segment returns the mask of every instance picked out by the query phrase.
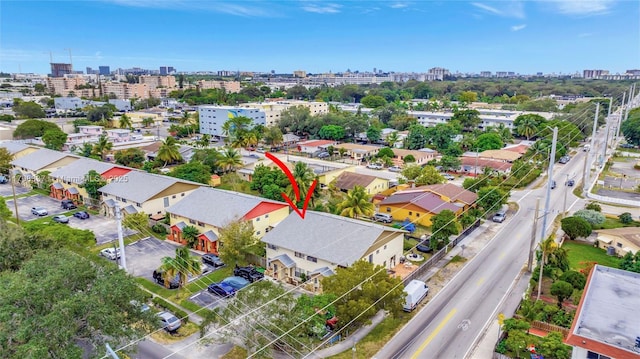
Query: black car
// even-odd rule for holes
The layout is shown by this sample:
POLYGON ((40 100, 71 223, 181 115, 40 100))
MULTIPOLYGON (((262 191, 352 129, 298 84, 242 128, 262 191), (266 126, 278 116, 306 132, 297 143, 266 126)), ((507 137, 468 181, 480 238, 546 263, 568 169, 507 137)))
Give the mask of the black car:
MULTIPOLYGON (((158 269, 153 272, 153 277, 155 281, 159 284, 163 286, 165 286, 164 273, 162 270, 158 269)), ((174 279, 169 282, 169 289, 175 289, 179 288, 179 278, 177 275, 174 279)))
POLYGON ((62 200, 61 202, 61 206, 63 209, 72 210, 77 208, 77 207, 72 200, 62 200))
POLYGON ((208 286, 207 290, 211 293, 217 295, 221 297, 227 297, 232 296, 236 293, 236 289, 227 284, 223 283, 213 283, 208 286))
POLYGON ((0 184, 4 184, 8 183, 8 178, 2 175, 0 175, 0 184))
POLYGON ((236 266, 234 269, 234 276, 237 276, 245 279, 252 283, 256 281, 260 280, 264 278, 264 274, 260 272, 254 267, 253 266, 241 267, 236 266))
POLYGON ((430 241, 427 240, 420 243, 416 246, 416 249, 420 252, 425 253, 429 253, 433 251, 433 250, 430 245, 430 241))
POLYGON ((75 218, 84 219, 82 220, 90 218, 90 216, 87 212, 83 211, 80 211, 73 214, 73 215, 75 218))
POLYGON ((225 265, 218 256, 217 256, 213 254, 204 254, 202 257, 202 262, 213 267, 220 267, 225 265))
POLYGON ((556 187, 556 181, 554 180, 553 182, 552 180, 551 189, 555 189, 556 187))
POLYGON ((572 179, 571 179, 567 181, 566 185, 570 187, 574 186, 575 185, 575 181, 572 179))

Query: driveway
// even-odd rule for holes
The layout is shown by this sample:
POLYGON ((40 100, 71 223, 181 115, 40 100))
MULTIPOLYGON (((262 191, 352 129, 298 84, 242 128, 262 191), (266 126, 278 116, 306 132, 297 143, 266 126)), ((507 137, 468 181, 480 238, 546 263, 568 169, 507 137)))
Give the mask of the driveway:
MULTIPOLYGON (((97 215, 91 215, 90 218, 84 220, 73 217, 69 220, 69 225, 75 228, 89 230, 95 234, 96 238, 96 243, 99 245, 118 240, 117 223, 114 218, 97 215)), ((123 236, 125 237, 136 233, 138 232, 123 227, 123 236)))
MULTIPOLYGON (((3 197, 9 197, 13 196, 12 185, 9 183, 6 184, 0 184, 0 196, 3 197)), ((15 186, 15 191, 16 195, 19 195, 27 193, 30 191, 29 189, 21 186, 15 186)))
MULTIPOLYGON (((19 198, 17 200, 19 216, 20 220, 28 221, 41 218, 31 213, 31 207, 43 207, 48 211, 48 215, 51 216, 67 212, 67 210, 62 209, 60 205, 60 201, 40 194, 36 194, 31 196, 19 198)), ((7 207, 13 212, 15 217, 14 204, 13 198, 6 201, 7 207)))

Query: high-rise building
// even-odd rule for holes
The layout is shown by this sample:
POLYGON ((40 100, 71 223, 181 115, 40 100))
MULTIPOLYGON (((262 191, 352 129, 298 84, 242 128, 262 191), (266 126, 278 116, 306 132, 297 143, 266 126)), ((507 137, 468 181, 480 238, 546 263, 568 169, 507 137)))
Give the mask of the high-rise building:
POLYGON ((170 66, 167 67, 168 74, 172 74, 176 72, 176 69, 174 67, 170 66))
POLYGON ((64 63, 50 63, 51 67, 51 77, 64 77, 64 75, 71 74, 73 73, 72 64, 64 63))
POLYGON ((86 67, 86 74, 93 74, 93 70, 94 71, 91 67, 86 67))
POLYGON ((159 68, 159 72, 161 76, 166 76, 168 74, 168 70, 167 66, 162 66, 159 68))
POLYGON ((110 75, 110 67, 108 66, 99 66, 99 73, 100 75, 104 75, 106 76, 110 75))

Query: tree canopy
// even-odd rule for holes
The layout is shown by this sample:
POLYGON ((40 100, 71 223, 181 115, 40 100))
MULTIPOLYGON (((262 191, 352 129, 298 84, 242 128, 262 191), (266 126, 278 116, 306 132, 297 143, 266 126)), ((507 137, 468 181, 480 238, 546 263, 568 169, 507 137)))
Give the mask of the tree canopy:
POLYGON ((24 102, 26 101, 19 101, 18 105, 14 105, 13 109, 17 117, 22 118, 32 119, 39 118, 43 118, 46 116, 45 112, 41 106, 37 103, 32 101, 24 102))
POLYGON ((178 178, 185 180, 196 182, 204 184, 209 184, 211 180, 211 176, 210 167, 200 162, 192 161, 191 162, 183 164, 173 168, 169 173, 169 177, 170 176, 178 178))
POLYGON ((54 123, 43 120, 30 119, 17 126, 13 134, 14 137, 18 139, 26 139, 38 137, 42 137, 47 130, 52 130, 62 132, 60 128, 54 123))

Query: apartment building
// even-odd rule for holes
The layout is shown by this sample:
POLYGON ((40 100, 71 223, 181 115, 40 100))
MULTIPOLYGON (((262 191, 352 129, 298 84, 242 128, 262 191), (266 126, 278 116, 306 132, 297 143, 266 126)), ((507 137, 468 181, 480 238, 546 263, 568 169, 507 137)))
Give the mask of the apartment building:
POLYGON ((279 122, 282 112, 296 106, 300 106, 308 108, 311 115, 320 115, 328 113, 329 108, 328 103, 322 102, 313 102, 292 100, 290 101, 278 101, 272 102, 250 103, 240 104, 241 107, 261 109, 265 114, 265 120, 266 126, 274 126, 279 122))
POLYGON ((226 121, 235 117, 246 117, 251 119, 254 126, 259 124, 262 125, 266 125, 265 116, 265 112, 259 109, 251 108, 244 108, 228 106, 220 106, 207 105, 198 107, 199 117, 200 133, 220 137, 226 136, 223 132, 222 127, 226 121))
POLYGON ((241 87, 239 81, 227 81, 205 80, 201 80, 197 82, 197 85, 200 90, 215 89, 223 89, 229 93, 236 93, 240 92, 241 87))
POLYGON ((150 90, 154 90, 159 87, 164 88, 172 88, 172 89, 176 87, 176 81, 174 76, 163 76, 147 75, 143 75, 139 77, 139 84, 146 84, 150 90))
POLYGON ((103 94, 109 95, 112 94, 119 99, 129 99, 133 98, 144 99, 149 98, 149 88, 147 84, 140 83, 138 84, 132 84, 121 82, 108 82, 102 84, 102 88, 103 94))
POLYGON ((70 92, 74 92, 77 95, 79 91, 77 87, 85 85, 87 81, 82 77, 70 76, 68 77, 50 77, 46 79, 47 87, 49 91, 57 95, 60 95, 64 97, 68 96, 70 92))

